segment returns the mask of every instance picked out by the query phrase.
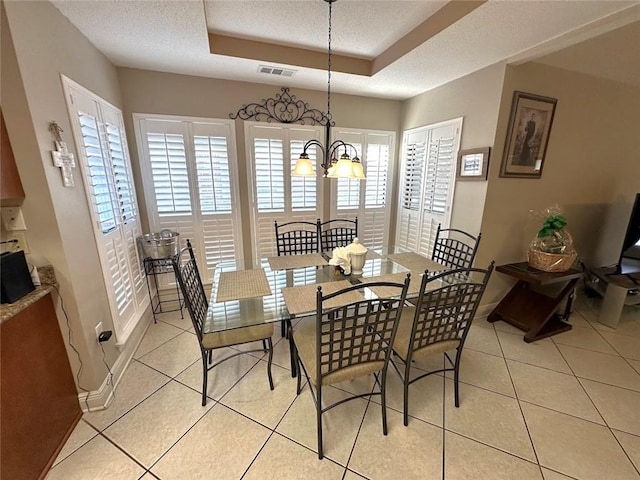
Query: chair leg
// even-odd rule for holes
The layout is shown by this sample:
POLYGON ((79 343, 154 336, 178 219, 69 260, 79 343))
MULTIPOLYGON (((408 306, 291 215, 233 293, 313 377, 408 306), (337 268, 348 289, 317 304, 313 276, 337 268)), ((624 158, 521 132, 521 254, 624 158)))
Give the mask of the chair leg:
POLYGON ((263 349, 266 353, 268 350, 267 343, 265 339, 262 340, 263 349))
POLYGON ((386 436, 388 432, 387 424, 386 405, 386 366, 382 373, 382 382, 380 386, 381 392, 381 405, 382 411, 383 433, 386 436))
POLYGON ((454 369, 454 397, 455 407, 459 407, 459 371, 461 352, 460 350, 456 350, 456 357, 454 369))
POLYGON ((403 386, 403 414, 404 426, 408 426, 408 415, 409 385, 410 363, 407 363, 405 369, 404 377, 402 378, 403 386))
POLYGON ((296 355, 297 371, 298 369, 297 381, 296 394, 299 395, 301 391, 302 366, 301 368, 299 361, 299 360, 296 355))
POLYGON ((281 336, 282 338, 286 338, 287 336, 287 330, 286 323, 283 319, 283 321, 281 321, 281 336))
POLYGON ((290 320, 286 320, 287 328, 287 336, 289 341, 290 351, 291 373, 292 378, 300 374, 300 370, 297 368, 298 366, 296 349, 293 337, 292 325, 290 320))
MULTIPOLYGON (((268 360, 267 369, 269 382, 270 390, 274 390, 274 386, 272 376, 272 368, 273 350, 273 346, 271 337, 270 336, 267 340, 266 338, 266 343, 268 346, 268 360)), ((265 342, 265 340, 263 340, 263 345, 265 342)))
POLYGON ((203 368, 203 375, 202 398, 202 406, 206 405, 207 398, 206 394, 207 390, 208 378, 208 374, 207 359, 211 357, 211 350, 203 352, 202 356, 203 368))
POLYGON ((316 404, 317 420, 317 428, 318 450, 318 457, 321 461, 323 458, 323 449, 322 445, 323 441, 322 428, 322 408, 321 393, 322 389, 321 385, 317 385, 317 400, 316 404))

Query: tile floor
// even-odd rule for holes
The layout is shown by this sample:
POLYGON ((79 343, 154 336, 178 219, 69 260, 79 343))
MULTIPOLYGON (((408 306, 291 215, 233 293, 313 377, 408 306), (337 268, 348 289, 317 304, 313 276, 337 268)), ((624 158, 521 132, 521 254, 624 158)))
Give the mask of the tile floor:
MULTIPOLYGON (((314 407, 307 388, 298 398, 288 367, 288 344, 275 333, 274 392, 269 391, 263 357, 243 354, 210 374, 207 407, 200 407, 201 367, 198 346, 188 319, 172 313, 161 314, 157 324, 151 324, 117 390, 115 400, 107 410, 85 414, 59 456, 47 479, 266 479, 464 479, 640 479, 640 308, 627 307, 616 331, 596 322, 600 300, 580 296, 571 319, 574 330, 529 345, 522 341, 522 333, 507 324, 476 320, 467 342, 461 369, 461 407, 454 406, 451 375, 430 377, 411 386, 409 427, 403 427, 401 386, 395 373, 388 378, 389 436, 382 436, 378 398, 348 402, 325 415, 325 460, 317 460, 314 407)), ((372 388, 369 379, 326 390, 329 401, 343 397, 346 392, 372 388)))

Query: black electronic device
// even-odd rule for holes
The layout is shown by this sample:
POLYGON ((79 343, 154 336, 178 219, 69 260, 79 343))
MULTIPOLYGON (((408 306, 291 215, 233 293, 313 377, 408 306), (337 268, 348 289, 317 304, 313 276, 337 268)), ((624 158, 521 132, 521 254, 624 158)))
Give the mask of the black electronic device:
POLYGON ((626 275, 640 272, 640 193, 637 193, 630 217, 615 274, 621 274, 626 275))
POLYGON ((25 256, 23 251, 7 252, 0 255, 0 298, 2 303, 13 303, 21 298, 35 289, 28 267, 25 256))

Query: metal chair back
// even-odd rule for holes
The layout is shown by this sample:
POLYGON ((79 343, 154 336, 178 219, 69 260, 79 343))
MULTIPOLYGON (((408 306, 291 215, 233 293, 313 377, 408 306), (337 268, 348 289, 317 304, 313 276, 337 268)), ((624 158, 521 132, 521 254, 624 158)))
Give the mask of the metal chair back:
POLYGON ((319 252, 319 237, 317 224, 312 222, 300 221, 290 222, 278 225, 277 221, 274 221, 277 250, 277 256, 317 253, 319 252))
POLYGON ((481 233, 476 237, 468 233, 458 229, 441 229, 440 223, 437 229, 432 256, 432 260, 451 268, 471 268, 481 239, 481 233))
POLYGON ((407 362, 411 361, 412 354, 440 342, 453 341, 460 341, 460 349, 463 344, 484 292, 494 266, 493 261, 487 269, 480 269, 468 268, 451 270, 435 276, 423 275, 419 296, 416 305, 409 352, 407 362))
POLYGON ((179 254, 174 258, 173 265, 176 277, 183 294, 184 300, 190 315, 194 328, 199 340, 202 341, 203 327, 208 308, 208 302, 201 279, 191 244, 187 239, 187 246, 181 250, 179 254), (182 258, 187 251, 189 255, 184 261, 182 258))
POLYGON ((344 247, 352 243, 353 239, 358 236, 358 217, 353 220, 343 219, 335 219, 322 222, 318 219, 318 230, 320 238, 320 247, 322 252, 329 252, 338 247, 344 247))
POLYGON ((373 282, 365 284, 369 289, 384 288, 394 292, 392 296, 381 298, 367 298, 341 307, 327 308, 327 304, 331 304, 353 291, 364 287, 358 284, 323 297, 320 287, 317 293, 316 348, 317 357, 316 372, 307 372, 311 375, 316 374, 316 385, 324 384, 323 380, 342 370, 373 362, 382 362, 381 370, 386 368, 392 349, 393 339, 406 297, 409 281, 409 275, 403 284, 387 282, 373 282))

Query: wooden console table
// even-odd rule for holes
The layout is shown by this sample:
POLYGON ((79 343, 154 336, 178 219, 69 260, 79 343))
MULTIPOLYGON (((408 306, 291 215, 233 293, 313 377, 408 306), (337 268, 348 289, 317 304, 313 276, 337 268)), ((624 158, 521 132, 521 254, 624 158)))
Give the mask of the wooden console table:
POLYGON ((569 330, 573 327, 564 321, 569 318, 576 285, 583 274, 580 270, 574 269, 557 273, 541 271, 528 266, 526 262, 497 266, 497 271, 518 279, 516 284, 489 315, 487 320, 491 323, 502 320, 526 332, 523 340, 528 343, 569 330), (531 286, 543 287, 562 282, 567 283, 556 296, 550 296, 533 290, 531 286), (556 312, 560 303, 566 298, 566 306, 562 314, 556 312))

